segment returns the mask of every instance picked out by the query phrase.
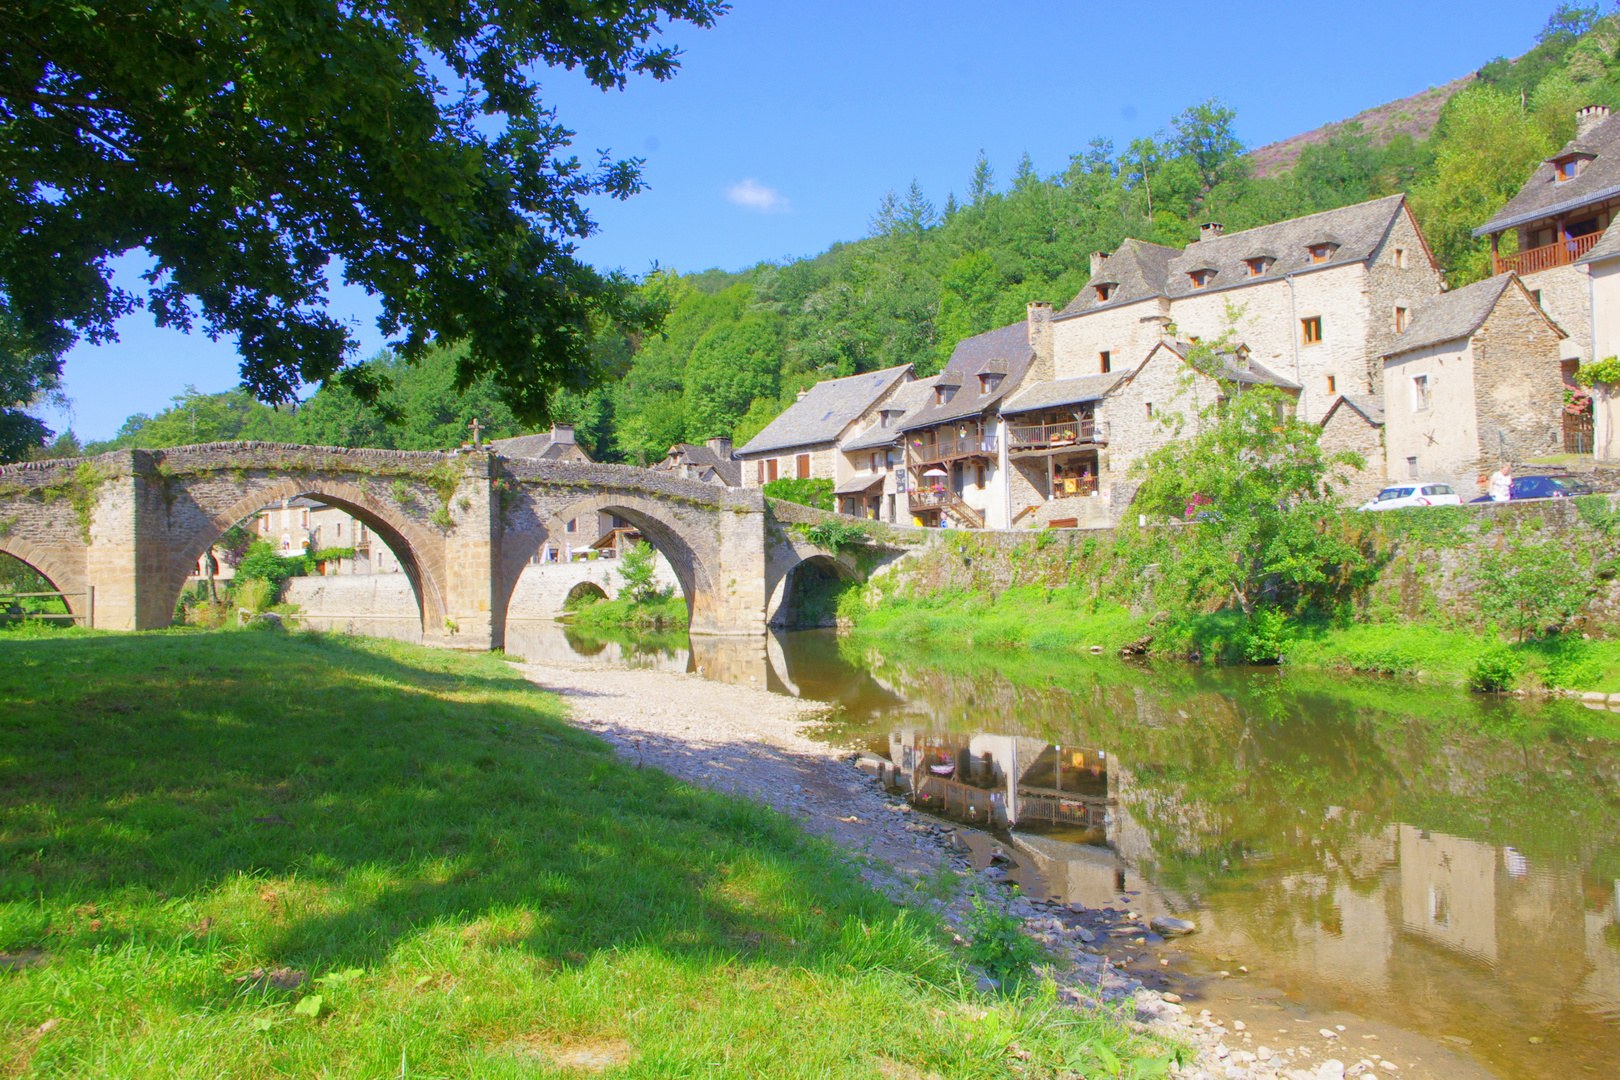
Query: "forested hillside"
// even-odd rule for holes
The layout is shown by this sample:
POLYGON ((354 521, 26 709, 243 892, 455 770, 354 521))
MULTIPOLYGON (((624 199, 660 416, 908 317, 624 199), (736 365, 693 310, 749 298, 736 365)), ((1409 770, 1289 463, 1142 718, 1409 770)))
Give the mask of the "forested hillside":
MULTIPOLYGON (((641 340, 607 333, 598 346, 599 389, 564 397, 560 419, 576 422, 580 441, 600 460, 657 461, 672 443, 725 435, 743 443, 814 381, 910 362, 923 374, 938 370, 958 339, 1019 319, 1030 299, 1065 305, 1085 283, 1091 251, 1111 250, 1128 236, 1179 246, 1196 238, 1198 222, 1220 220, 1229 232, 1405 191, 1453 287, 1486 275, 1486 249, 1469 234, 1515 191, 1538 162, 1573 134, 1575 109, 1594 102, 1620 108, 1620 17, 1564 5, 1552 16, 1533 50, 1516 60, 1494 59, 1446 103, 1428 140, 1383 128, 1373 137, 1352 121, 1303 148, 1292 171, 1260 179, 1236 136, 1236 115, 1216 99, 1187 108, 1157 133, 1119 148, 1102 139, 1075 153, 1062 173, 1041 176, 1026 157, 1003 177, 983 158, 966 169, 964 190, 935 199, 915 185, 879 199, 866 237, 808 258, 729 272, 654 275, 640 287, 670 309, 662 333, 641 340)), ((403 424, 388 425, 341 390, 324 389, 295 411, 274 412, 239 393, 186 396, 158 417, 133 416, 115 441, 86 450, 235 438, 416 448, 455 446, 475 415, 495 437, 519 432, 509 412, 485 385, 455 395, 451 358, 441 354, 414 368, 381 357, 377 362, 395 385, 386 400, 404 414, 403 424)), ((64 438, 53 452, 70 453, 78 446, 64 438)))

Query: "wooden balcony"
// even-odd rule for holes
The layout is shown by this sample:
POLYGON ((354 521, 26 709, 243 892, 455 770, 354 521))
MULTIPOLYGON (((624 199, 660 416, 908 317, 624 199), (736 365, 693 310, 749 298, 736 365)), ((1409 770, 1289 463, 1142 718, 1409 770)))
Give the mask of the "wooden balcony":
POLYGON ((998 440, 994 434, 970 435, 964 436, 949 435, 933 439, 907 437, 907 447, 912 465, 974 457, 995 457, 998 452, 998 440))
POLYGON ((1495 273, 1499 274, 1511 271, 1523 276, 1558 267, 1571 264, 1589 252, 1603 234, 1599 231, 1530 249, 1508 256, 1494 255, 1495 273))
POLYGON ((949 488, 941 490, 921 490, 909 492, 909 510, 913 513, 938 510, 950 514, 974 528, 984 528, 984 516, 949 488))
POLYGON ((1056 448, 1072 445, 1092 445, 1107 444, 1109 437, 1109 421, 1084 420, 1040 425, 1008 426, 1008 451, 1056 448))

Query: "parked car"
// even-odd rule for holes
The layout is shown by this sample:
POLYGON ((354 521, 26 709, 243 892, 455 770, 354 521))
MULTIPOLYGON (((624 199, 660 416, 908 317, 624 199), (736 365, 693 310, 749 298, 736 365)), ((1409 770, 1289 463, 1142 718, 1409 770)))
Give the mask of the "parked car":
POLYGON ((1460 496, 1448 484, 1433 482, 1413 482, 1384 488, 1373 499, 1357 508, 1364 511, 1383 510, 1440 505, 1460 505, 1460 496))
MULTIPOLYGON (((1546 498, 1559 498, 1593 494, 1594 490, 1589 482, 1570 476, 1557 476, 1536 475, 1532 476, 1517 476, 1512 479, 1510 496, 1511 500, 1546 498)), ((1487 494, 1471 501, 1475 503, 1483 503, 1492 501, 1487 494)))

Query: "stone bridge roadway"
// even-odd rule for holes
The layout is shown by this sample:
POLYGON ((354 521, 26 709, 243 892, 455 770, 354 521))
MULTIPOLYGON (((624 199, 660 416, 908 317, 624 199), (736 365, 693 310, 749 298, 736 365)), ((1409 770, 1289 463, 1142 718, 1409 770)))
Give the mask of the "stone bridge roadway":
POLYGON ((102 629, 145 629, 167 626, 195 563, 228 528, 286 497, 305 495, 344 509, 363 522, 399 556, 420 607, 424 643, 460 648, 502 648, 507 607, 520 574, 548 541, 561 549, 568 519, 607 510, 628 521, 667 559, 688 602, 693 634, 759 635, 790 602, 802 568, 814 566, 817 575, 854 579, 931 540, 931 531, 885 526, 881 543, 863 546, 859 559, 810 544, 795 527, 837 516, 764 498, 757 489, 727 490, 632 466, 551 463, 478 452, 412 452, 237 442, 115 452, 91 458, 0 466, 0 549, 31 565, 67 594, 71 610, 102 629))

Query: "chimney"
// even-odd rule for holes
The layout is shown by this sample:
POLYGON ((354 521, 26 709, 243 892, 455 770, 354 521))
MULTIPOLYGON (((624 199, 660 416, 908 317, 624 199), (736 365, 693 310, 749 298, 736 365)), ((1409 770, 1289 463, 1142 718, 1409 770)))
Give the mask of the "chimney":
POLYGON ((555 423, 552 430, 552 443, 557 444, 575 444, 574 428, 572 424, 555 423))
POLYGON ((1097 275, 1102 269, 1104 264, 1109 257, 1109 254, 1105 252, 1092 252, 1090 255, 1090 272, 1093 277, 1097 275))
POLYGON ((1200 225, 1200 241, 1211 240, 1222 236, 1224 231, 1224 225, 1216 222, 1208 222, 1200 225))
POLYGON ((1033 356, 1027 377, 1030 383, 1035 383, 1051 381, 1055 378, 1052 318, 1052 304, 1048 302, 1028 302, 1027 307, 1027 334, 1029 346, 1033 356))
POLYGON ((1577 126, 1576 135, 1577 140, 1585 137, 1596 127, 1609 118, 1610 112, 1608 106, 1598 105, 1589 105, 1577 111, 1576 122, 1577 126))
POLYGON ((725 437, 715 437, 706 440, 707 447, 722 461, 730 460, 733 452, 733 440, 725 437))

